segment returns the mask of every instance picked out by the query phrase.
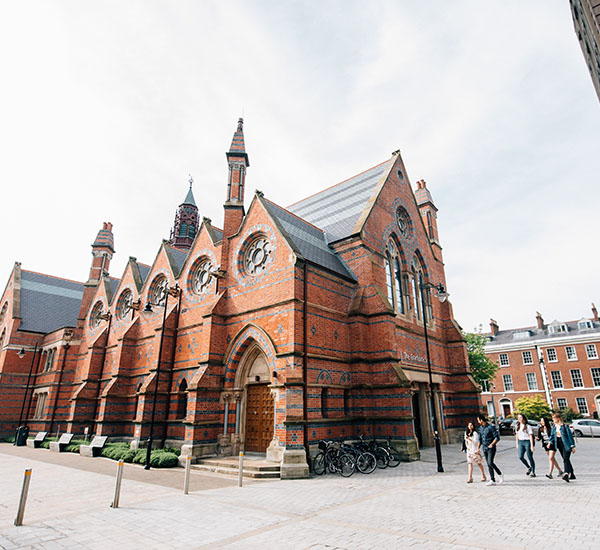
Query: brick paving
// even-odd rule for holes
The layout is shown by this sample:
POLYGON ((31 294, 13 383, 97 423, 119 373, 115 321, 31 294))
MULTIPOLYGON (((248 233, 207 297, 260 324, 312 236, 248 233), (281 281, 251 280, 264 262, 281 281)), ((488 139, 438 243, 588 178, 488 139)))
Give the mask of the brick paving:
POLYGON ((105 548, 115 545, 121 548, 294 549, 416 548, 442 550, 576 548, 580 550, 600 548, 600 529, 595 510, 600 497, 600 474, 597 470, 600 440, 580 439, 573 461, 578 479, 568 484, 559 479, 545 479, 547 460, 541 448, 536 447, 537 479, 527 478, 509 437, 503 437, 496 461, 506 476, 506 484, 490 487, 478 481, 466 485, 466 465, 457 445, 443 448, 445 473, 437 474, 433 450, 426 449, 420 462, 400 465, 397 469, 378 470, 369 476, 357 474, 348 479, 334 476, 292 481, 246 481, 240 490, 231 478, 193 473, 190 495, 182 494, 183 471, 143 470, 140 466, 126 465, 119 509, 111 509, 116 463, 105 459, 92 459, 0 445, 0 549, 105 548), (13 526, 25 467, 34 469, 23 527, 13 526), (478 527, 485 523, 486 535, 478 527))

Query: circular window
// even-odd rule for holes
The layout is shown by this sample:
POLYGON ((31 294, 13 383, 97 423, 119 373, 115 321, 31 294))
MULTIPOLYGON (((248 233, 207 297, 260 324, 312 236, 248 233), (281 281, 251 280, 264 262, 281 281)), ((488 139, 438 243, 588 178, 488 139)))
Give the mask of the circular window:
POLYGON ((400 232, 403 237, 408 238, 412 236, 412 232, 413 230, 412 226, 412 222, 408 213, 404 207, 398 206, 396 213, 396 219, 400 232))
POLYGON ((92 309, 89 320, 89 326, 93 329, 99 326, 101 320, 100 317, 102 315, 103 307, 103 302, 99 301, 95 303, 92 309))
POLYGON ((202 258, 197 263, 196 267, 193 269, 191 277, 191 287, 193 292, 197 294, 203 294, 208 291, 211 283, 211 277, 210 273, 213 269, 212 262, 206 258, 202 258))
POLYGON ((255 276, 266 270, 267 265, 272 253, 272 248, 268 239, 264 236, 260 236, 251 242, 244 256, 244 269, 248 275, 255 276))
POLYGON ((129 289, 125 289, 121 294, 117 304, 116 311, 117 318, 121 319, 125 318, 131 308, 131 305, 133 301, 133 292, 129 289))
POLYGON ((151 285, 149 293, 149 300, 152 305, 156 305, 163 306, 165 305, 167 290, 168 283, 167 278, 163 275, 158 275, 154 280, 151 285))

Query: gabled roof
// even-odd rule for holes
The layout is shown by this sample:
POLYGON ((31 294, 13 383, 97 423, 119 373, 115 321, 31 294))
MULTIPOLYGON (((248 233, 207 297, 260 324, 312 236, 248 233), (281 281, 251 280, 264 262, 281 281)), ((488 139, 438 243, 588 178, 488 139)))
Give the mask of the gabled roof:
POLYGON ((120 283, 120 279, 118 279, 114 277, 107 277, 106 281, 107 285, 107 298, 110 303, 111 303, 114 297, 120 283))
POLYGON ((47 275, 23 270, 21 271, 20 310, 22 320, 19 330, 41 333, 49 333, 64 327, 75 327, 77 321, 85 284, 47 275))
POLYGON ((305 259, 311 262, 324 267, 352 281, 356 281, 356 277, 346 265, 344 261, 329 247, 325 233, 320 229, 272 202, 262 197, 262 203, 279 227, 279 229, 289 241, 291 246, 305 259))
POLYGON ((175 278, 179 276, 182 267, 188 255, 188 251, 184 251, 180 249, 171 246, 165 243, 165 250, 168 258, 175 278))
POLYGON ((364 211, 370 204, 370 200, 373 194, 377 189, 382 177, 388 172, 396 158, 392 157, 384 162, 351 178, 287 207, 289 211, 325 231, 329 242, 333 242, 348 237, 355 232, 356 225, 364 211))
POLYGON ((151 266, 144 264, 138 262, 137 264, 139 269, 142 285, 146 280, 151 269, 151 266))

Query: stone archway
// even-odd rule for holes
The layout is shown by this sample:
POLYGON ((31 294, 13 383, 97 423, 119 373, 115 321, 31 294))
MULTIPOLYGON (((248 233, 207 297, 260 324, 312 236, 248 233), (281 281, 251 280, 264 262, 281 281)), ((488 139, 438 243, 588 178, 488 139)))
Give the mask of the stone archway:
POLYGON ((258 344, 249 346, 242 358, 235 377, 234 390, 239 402, 235 411, 239 416, 236 422, 238 429, 238 437, 246 452, 257 452, 264 453, 273 440, 274 432, 274 399, 270 388, 271 382, 271 370, 266 355, 258 344))

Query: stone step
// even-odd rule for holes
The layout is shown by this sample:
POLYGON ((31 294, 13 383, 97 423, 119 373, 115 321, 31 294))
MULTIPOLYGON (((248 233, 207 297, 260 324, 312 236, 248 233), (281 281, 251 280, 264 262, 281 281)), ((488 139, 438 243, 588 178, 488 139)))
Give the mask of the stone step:
MULTIPOLYGON (((204 471, 226 475, 237 476, 239 471, 239 459, 237 457, 230 459, 220 459, 216 458, 212 459, 200 459, 198 463, 191 465, 191 468, 198 471, 204 471)), ((243 467, 243 477, 259 479, 276 479, 280 478, 280 465, 276 463, 269 463, 265 461, 249 460, 245 460, 243 467)))

